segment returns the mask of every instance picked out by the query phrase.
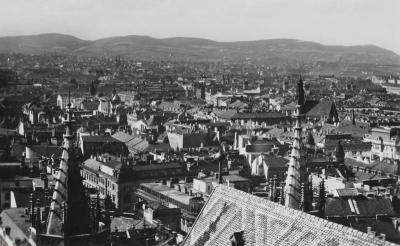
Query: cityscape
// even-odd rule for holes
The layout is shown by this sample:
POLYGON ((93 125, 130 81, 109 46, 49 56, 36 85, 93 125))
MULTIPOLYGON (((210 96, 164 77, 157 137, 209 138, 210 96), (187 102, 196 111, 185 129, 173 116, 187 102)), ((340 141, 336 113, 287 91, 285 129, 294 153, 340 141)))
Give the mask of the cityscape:
MULTIPOLYGON (((400 37, 394 23, 386 24, 394 34, 388 38, 379 34, 387 30, 370 29, 374 38, 358 43, 358 37, 353 37, 356 44, 338 41, 326 42, 322 39, 301 39, 265 32, 265 38, 253 38, 250 24, 255 19, 262 27, 264 18, 256 7, 280 8, 281 13, 296 11, 295 5, 313 5, 315 9, 301 15, 305 20, 315 12, 325 13, 327 18, 354 18, 351 26, 360 25, 360 38, 365 24, 396 19, 391 11, 400 11, 400 3, 394 1, 377 13, 376 19, 358 23, 352 12, 338 13, 329 9, 355 8, 360 16, 370 11, 362 1, 328 1, 324 3, 308 0, 297 3, 286 0, 249 3, 243 0, 225 4, 218 0, 215 4, 228 13, 212 12, 213 3, 157 1, 147 4, 139 0, 116 3, 107 0, 57 3, 44 0, 19 7, 10 1, 4 4, 9 13, 0 18, 0 146, 0 246, 158 246, 331 245, 400 245, 400 45, 400 37), (128 34, 114 35, 101 27, 107 22, 120 24, 115 30, 127 29, 128 34), (138 23, 123 13, 147 14, 155 19, 138 23), (11 23, 17 10, 27 15, 18 17, 32 23, 11 23), (186 29, 202 30, 207 38, 185 34, 186 29), (182 15, 164 19, 180 3, 182 15), (51 13, 62 13, 60 19, 43 22, 51 13), (237 19, 227 16, 243 7, 243 14, 237 19), (91 13, 97 14, 104 10, 104 19, 91 20, 91 13), (174 23, 178 26, 165 31, 163 21, 174 23), (234 31, 217 29, 226 25, 238 25, 234 31), (242 30, 243 38, 227 38, 242 30), (214 15, 233 22, 221 24, 214 15), (44 9, 42 18, 32 8, 44 9), (93 36, 89 30, 97 30, 98 36, 93 36), (203 11, 210 11, 210 16, 203 16, 203 11)), ((298 30, 297 24, 282 23, 282 28, 301 37, 314 31, 298 30)), ((364 3, 369 8, 384 5, 374 0, 364 3)), ((351 27, 325 30, 330 33, 351 27)), ((292 16, 290 22, 298 21, 292 16)))

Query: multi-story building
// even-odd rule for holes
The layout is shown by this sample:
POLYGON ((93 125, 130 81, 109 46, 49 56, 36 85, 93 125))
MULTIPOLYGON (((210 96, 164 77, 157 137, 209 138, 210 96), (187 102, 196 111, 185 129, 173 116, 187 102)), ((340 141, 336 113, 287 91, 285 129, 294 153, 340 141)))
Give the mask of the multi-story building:
POLYGON ((365 136, 364 141, 372 143, 371 150, 371 160, 377 157, 383 160, 383 159, 396 160, 400 160, 400 128, 395 128, 375 128, 371 129, 371 133, 365 136))
POLYGON ((110 197, 116 208, 122 211, 130 211, 134 210, 134 205, 138 200, 135 194, 136 190, 141 182, 155 180, 162 178, 173 177, 180 177, 184 175, 182 166, 178 163, 171 163, 163 165, 159 164, 136 165, 136 163, 131 160, 126 160, 110 155, 103 155, 91 158, 82 163, 82 167, 81 174, 84 179, 84 185, 90 188, 94 188, 98 190, 101 198, 110 197))

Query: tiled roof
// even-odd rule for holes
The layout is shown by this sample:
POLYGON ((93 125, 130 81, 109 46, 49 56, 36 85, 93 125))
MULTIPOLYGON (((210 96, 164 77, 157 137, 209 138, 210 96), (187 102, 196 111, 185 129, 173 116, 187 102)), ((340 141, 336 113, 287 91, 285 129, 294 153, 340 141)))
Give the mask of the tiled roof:
POLYGON ((120 131, 116 132, 116 133, 112 135, 112 137, 122 142, 126 143, 130 141, 136 137, 132 135, 121 131, 120 131))
POLYGON ((382 197, 376 197, 368 198, 362 195, 350 198, 327 198, 325 208, 325 216, 344 216, 342 217, 353 215, 373 217, 378 214, 383 215, 383 214, 393 216, 395 215, 390 199, 382 197))
POLYGON ((243 231, 244 245, 361 245, 393 245, 389 243, 361 232, 308 214, 303 212, 285 207, 281 205, 226 186, 217 186, 200 213, 190 232, 182 244, 194 246, 199 245, 217 245, 215 246, 231 245, 230 237, 236 232, 243 231))

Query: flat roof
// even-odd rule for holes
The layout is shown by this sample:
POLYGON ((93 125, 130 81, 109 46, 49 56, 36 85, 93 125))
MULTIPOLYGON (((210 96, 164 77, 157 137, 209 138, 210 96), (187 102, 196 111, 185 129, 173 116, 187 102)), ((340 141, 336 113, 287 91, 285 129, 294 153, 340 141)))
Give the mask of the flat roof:
POLYGON ((140 184, 150 189, 160 193, 177 201, 183 203, 187 205, 189 205, 189 201, 192 197, 188 194, 185 193, 181 191, 175 190, 175 189, 161 183, 157 183, 153 182, 154 183, 144 183, 140 184))

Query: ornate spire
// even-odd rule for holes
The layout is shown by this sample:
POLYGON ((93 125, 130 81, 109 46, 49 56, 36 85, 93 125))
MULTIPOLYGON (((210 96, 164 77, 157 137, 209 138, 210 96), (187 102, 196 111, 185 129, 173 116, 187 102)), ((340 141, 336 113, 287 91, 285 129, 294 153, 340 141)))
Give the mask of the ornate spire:
POLYGON ((300 105, 301 108, 304 104, 305 102, 305 94, 304 89, 303 80, 300 74, 300 78, 298 84, 297 93, 298 91, 298 96, 297 105, 300 105))
POLYGON ((71 133, 72 119, 71 101, 70 89, 69 88, 68 97, 67 112, 67 118, 65 122, 66 128, 66 132, 64 135, 64 139, 66 144, 68 148, 72 147, 72 137, 73 137, 71 133))
POLYGON ((297 209, 299 208, 301 196, 300 191, 300 181, 301 177, 300 172, 300 162, 301 154, 300 150, 301 146, 301 132, 302 134, 301 121, 300 108, 304 102, 304 98, 303 83, 301 77, 298 86, 299 90, 298 97, 298 103, 296 106, 296 111, 295 115, 296 119, 295 132, 294 140, 292 146, 291 156, 288 169, 287 174, 285 185, 285 206, 292 208, 297 209))
POLYGON ((223 146, 221 146, 219 152, 219 162, 218 173, 219 171, 218 178, 218 184, 222 184, 223 183, 222 176, 222 163, 224 159, 223 146))
POLYGON ((48 222, 46 226, 45 233, 67 237, 73 235, 88 233, 89 231, 89 218, 85 218, 89 215, 87 198, 85 194, 80 173, 79 163, 81 154, 78 149, 73 147, 72 140, 73 136, 71 132, 72 119, 71 100, 69 91, 69 101, 67 107, 66 133, 64 135, 64 143, 62 155, 56 178, 56 182, 49 213, 48 222))
POLYGON ((306 210, 306 200, 305 187, 304 183, 301 183, 301 202, 299 208, 301 211, 305 212, 306 210))
POLYGON ((285 199, 284 201, 285 197, 285 191, 284 193, 285 188, 285 183, 283 182, 282 181, 280 185, 281 185, 279 200, 279 203, 282 205, 286 204, 285 203, 285 199))
POLYGON ((318 209, 321 216, 323 216, 325 208, 325 202, 326 198, 325 189, 324 179, 323 177, 319 185, 319 189, 318 204, 318 209))

